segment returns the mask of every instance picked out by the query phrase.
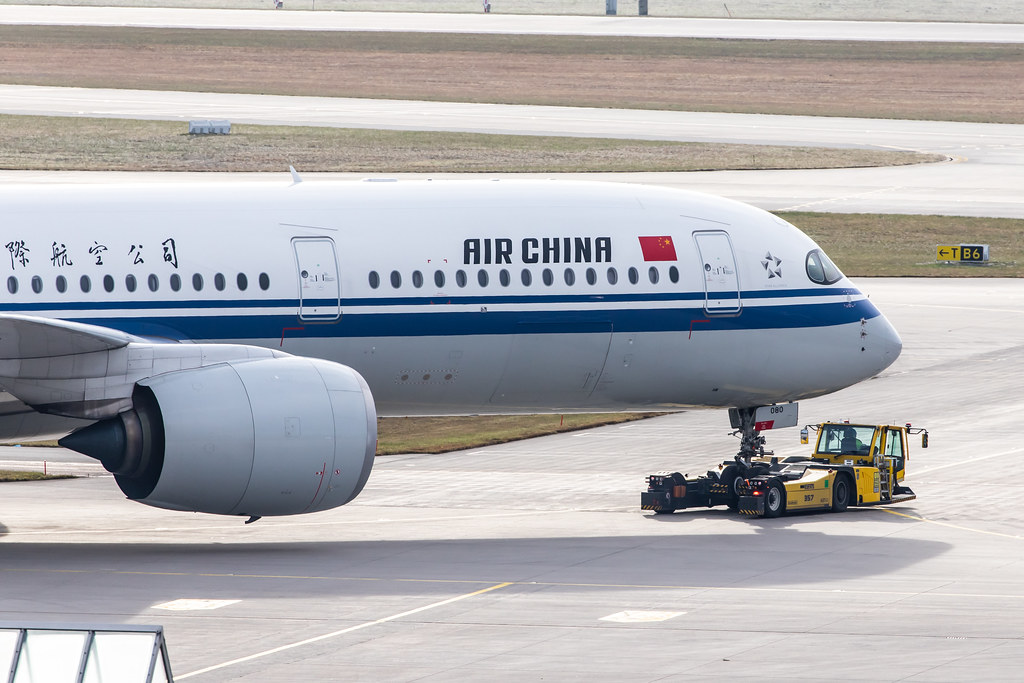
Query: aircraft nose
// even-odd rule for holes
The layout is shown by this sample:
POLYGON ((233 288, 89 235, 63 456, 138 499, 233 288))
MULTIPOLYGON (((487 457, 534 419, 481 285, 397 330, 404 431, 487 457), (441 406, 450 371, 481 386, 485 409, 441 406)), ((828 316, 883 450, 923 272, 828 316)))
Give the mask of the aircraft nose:
POLYGON ((903 344, 900 335, 884 315, 880 314, 863 322, 862 330, 863 352, 871 359, 875 373, 880 372, 894 363, 901 353, 903 344))

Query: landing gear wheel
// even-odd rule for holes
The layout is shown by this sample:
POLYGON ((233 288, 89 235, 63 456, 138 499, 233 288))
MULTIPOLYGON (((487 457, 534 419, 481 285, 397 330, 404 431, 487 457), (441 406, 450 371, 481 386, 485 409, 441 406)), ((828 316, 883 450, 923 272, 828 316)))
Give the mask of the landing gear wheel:
POLYGON ((764 516, 768 518, 778 518, 785 510, 786 495, 783 485, 777 480, 770 480, 766 494, 764 516))
POLYGON ((719 482, 728 490, 728 496, 727 505, 729 509, 734 510, 738 509, 739 499, 739 493, 736 487, 741 480, 738 467, 734 465, 729 465, 724 468, 719 476, 719 482))
POLYGON ((840 475, 836 477, 833 490, 832 512, 842 512, 846 510, 850 504, 851 494, 851 489, 848 476, 840 475))

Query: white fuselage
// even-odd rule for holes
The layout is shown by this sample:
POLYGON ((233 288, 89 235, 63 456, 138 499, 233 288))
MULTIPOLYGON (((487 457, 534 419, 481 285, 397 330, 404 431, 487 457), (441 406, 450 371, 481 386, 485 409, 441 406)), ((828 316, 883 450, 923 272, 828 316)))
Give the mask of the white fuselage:
POLYGON ((834 282, 807 260, 819 247, 798 229, 765 212, 723 199, 672 190, 616 184, 504 181, 307 182, 289 186, 250 184, 2 187, 0 278, 4 312, 80 321, 154 339, 241 343, 327 359, 353 367, 365 378, 382 415, 547 411, 670 409, 686 406, 748 406, 795 400, 832 392, 874 375, 891 364, 900 353, 900 338, 879 311, 841 274, 834 282))

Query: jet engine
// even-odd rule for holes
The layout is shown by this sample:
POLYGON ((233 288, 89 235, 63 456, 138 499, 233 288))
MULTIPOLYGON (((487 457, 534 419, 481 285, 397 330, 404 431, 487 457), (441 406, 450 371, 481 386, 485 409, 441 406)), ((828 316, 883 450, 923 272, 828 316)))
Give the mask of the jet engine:
POLYGON ((320 511, 343 505, 359 495, 370 473, 376 446, 376 413, 370 390, 362 377, 352 368, 328 361, 297 357, 281 357, 228 362, 158 375, 138 382, 133 391, 131 409, 72 433, 60 441, 61 445, 99 459, 128 498, 159 508, 245 516, 286 515, 320 511))

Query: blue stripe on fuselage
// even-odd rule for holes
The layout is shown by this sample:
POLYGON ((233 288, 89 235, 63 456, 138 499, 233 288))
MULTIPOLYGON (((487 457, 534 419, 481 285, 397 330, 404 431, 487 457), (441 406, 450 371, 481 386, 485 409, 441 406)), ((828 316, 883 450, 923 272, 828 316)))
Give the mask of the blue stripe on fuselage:
MULTIPOLYGON (((433 297, 368 297, 341 299, 343 318, 329 324, 300 320, 295 313, 253 313, 253 309, 280 309, 297 311, 300 303, 295 299, 167 300, 12 303, 0 304, 1 310, 14 313, 61 312, 65 318, 145 336, 218 340, 279 338, 287 327, 289 337, 378 337, 515 334, 522 324, 540 324, 544 333, 571 333, 588 324, 610 324, 616 332, 781 329, 845 324, 880 315, 868 300, 756 305, 748 303, 757 300, 857 296, 861 293, 851 288, 815 288, 794 290, 756 290, 741 292, 740 299, 747 302, 740 314, 710 315, 703 310, 704 292, 672 292, 568 295, 564 294, 433 297), (486 308, 514 305, 553 305, 578 304, 585 308, 566 310, 490 310, 486 308), (658 304, 663 307, 605 308, 599 304, 658 304), (437 307, 451 305, 481 307, 471 311, 437 311, 437 307), (129 317, 98 314, 107 311, 151 313, 129 317), (419 308, 419 311, 386 311, 390 308, 419 308), (662 306, 673 302, 689 305, 667 308, 662 306), (168 311, 163 315, 152 315, 153 311, 168 311), (360 309, 377 309, 369 314, 360 309)), ((304 307, 335 307, 337 299, 306 300, 304 307)), ((715 298, 729 299, 728 293, 715 298)))
MULTIPOLYGON (((363 307, 453 305, 552 304, 689 302, 704 301, 704 292, 641 292, 625 294, 593 294, 575 295, 553 294, 492 296, 478 295, 471 296, 367 297, 340 299, 343 309, 363 307)), ((289 308, 298 309, 298 299, 274 299, 247 298, 243 299, 193 299, 171 300, 61 301, 18 303, 0 302, 0 311, 27 314, 46 311, 129 311, 140 310, 289 308)), ((859 296, 859 291, 851 288, 817 288, 793 290, 754 290, 741 292, 740 300, 779 299, 836 296, 859 296)), ((303 306, 334 306, 337 299, 304 299, 303 306)), ((737 299, 735 293, 723 292, 714 295, 717 300, 737 299)))
POLYGON ((863 300, 850 303, 836 303, 748 306, 738 315, 709 315, 701 308, 612 309, 551 311, 499 311, 370 313, 348 312, 337 322, 326 324, 298 320, 295 315, 221 315, 151 316, 127 318, 92 317, 74 318, 78 322, 108 327, 143 336, 160 336, 185 339, 212 339, 223 340, 279 338, 288 327, 288 338, 327 338, 497 335, 521 333, 523 324, 536 326, 531 332, 546 333, 570 333, 595 324, 609 324, 615 332, 673 332, 809 328, 853 323, 880 315, 870 302, 863 300))

